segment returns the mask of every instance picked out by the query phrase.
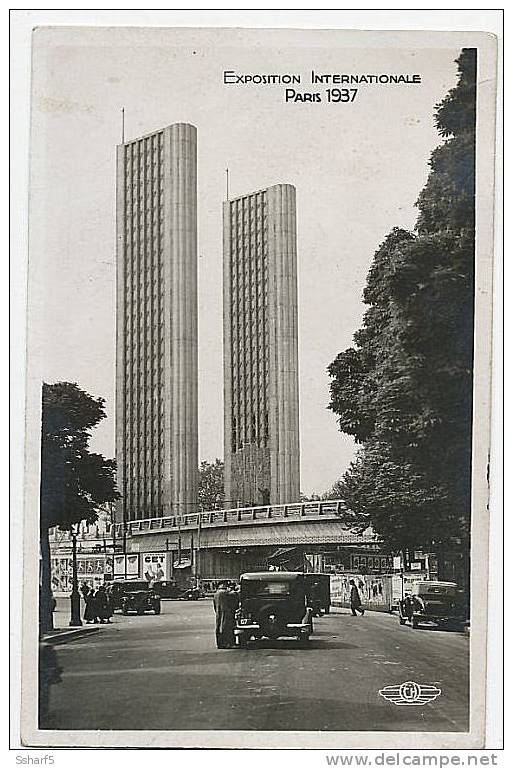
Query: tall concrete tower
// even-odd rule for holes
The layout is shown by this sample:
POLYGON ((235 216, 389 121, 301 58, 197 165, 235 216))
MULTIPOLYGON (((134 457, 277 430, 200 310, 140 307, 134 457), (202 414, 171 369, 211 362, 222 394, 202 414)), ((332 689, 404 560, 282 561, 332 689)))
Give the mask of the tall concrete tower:
POLYGON ((196 130, 194 126, 180 123, 123 144, 117 147, 117 358, 116 393, 116 447, 118 487, 123 497, 120 503, 128 520, 194 512, 197 506, 198 441, 197 368, 197 217, 196 130))
POLYGON ((299 459, 298 337, 296 222, 295 187, 286 183, 224 202, 224 403, 225 506, 229 507, 298 502, 300 493, 299 459))

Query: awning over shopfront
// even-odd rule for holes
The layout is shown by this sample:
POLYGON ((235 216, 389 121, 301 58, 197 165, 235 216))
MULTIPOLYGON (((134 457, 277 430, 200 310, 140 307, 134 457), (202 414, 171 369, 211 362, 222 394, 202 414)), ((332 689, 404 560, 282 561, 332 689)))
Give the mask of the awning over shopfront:
POLYGON ((188 559, 183 559, 179 561, 175 561, 173 564, 173 569, 183 569, 192 567, 192 563, 191 559, 187 558, 188 559))

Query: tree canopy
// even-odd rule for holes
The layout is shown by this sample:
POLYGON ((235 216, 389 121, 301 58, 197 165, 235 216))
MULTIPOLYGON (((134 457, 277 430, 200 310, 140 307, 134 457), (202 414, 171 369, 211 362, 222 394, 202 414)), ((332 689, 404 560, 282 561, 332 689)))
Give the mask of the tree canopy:
POLYGON ((363 298, 367 308, 362 327, 354 336, 354 346, 340 353, 329 367, 331 399, 329 407, 337 416, 340 430, 353 436, 360 447, 356 460, 336 486, 350 510, 353 524, 362 528, 371 523, 389 545, 396 547, 444 543, 455 537, 467 537, 469 530, 471 462, 474 305, 475 153, 476 50, 464 49, 457 61, 460 81, 435 109, 435 125, 444 142, 431 153, 429 178, 417 201, 418 217, 413 233, 395 227, 378 248, 366 282, 363 298))
POLYGON ((208 511, 217 509, 222 505, 224 498, 224 462, 217 457, 213 463, 202 461, 199 470, 198 499, 200 510, 208 511))
POLYGON ((42 407, 41 480, 41 526, 43 530, 56 525, 65 530, 83 520, 93 524, 96 520, 98 507, 103 503, 115 500, 118 496, 115 486, 115 462, 99 454, 90 452, 88 447, 91 431, 105 416, 103 399, 93 397, 82 390, 75 383, 61 382, 54 384, 43 384, 42 407))

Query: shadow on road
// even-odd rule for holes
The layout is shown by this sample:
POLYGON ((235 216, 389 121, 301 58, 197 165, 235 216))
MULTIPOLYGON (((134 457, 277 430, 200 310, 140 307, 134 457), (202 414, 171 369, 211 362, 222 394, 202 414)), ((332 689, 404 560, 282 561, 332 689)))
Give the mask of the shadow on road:
MULTIPOLYGON (((421 631, 424 632, 431 632, 448 633, 452 635, 464 636, 468 636, 468 631, 462 630, 458 628, 444 627, 437 626, 431 625, 418 625, 414 630, 417 632, 421 631)), ((410 625, 403 626, 412 630, 413 630, 410 625)))
MULTIPOLYGON (((270 649, 286 651, 288 650, 301 651, 310 651, 322 649, 330 650, 345 649, 353 649, 357 648, 354 644, 344 643, 340 641, 333 641, 333 639, 325 639, 314 638, 305 643, 294 639, 280 639, 274 640, 264 639, 249 641, 248 650, 266 649, 270 649)), ((241 653, 248 649, 239 649, 241 653)))
POLYGON ((39 699, 38 703, 39 725, 40 728, 52 728, 50 701, 50 695, 51 689, 54 684, 59 684, 63 681, 61 675, 63 671, 58 662, 57 653, 53 647, 45 644, 40 644, 39 648, 38 687, 39 699))

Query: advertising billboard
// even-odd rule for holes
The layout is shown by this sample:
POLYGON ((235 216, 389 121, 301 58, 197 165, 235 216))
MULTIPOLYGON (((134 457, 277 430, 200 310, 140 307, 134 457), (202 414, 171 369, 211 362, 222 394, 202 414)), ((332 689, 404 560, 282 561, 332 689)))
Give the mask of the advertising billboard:
POLYGON ((150 553, 141 553, 141 576, 149 582, 152 581, 160 581, 169 579, 169 553, 165 552, 152 552, 150 553))
MULTIPOLYGON (((92 587, 97 587, 112 576, 112 557, 103 555, 95 555, 77 554, 77 574, 79 585, 86 584, 92 587)), ((69 556, 52 556, 51 561, 51 584, 53 595, 58 595, 70 593, 72 589, 72 558, 69 556)))

